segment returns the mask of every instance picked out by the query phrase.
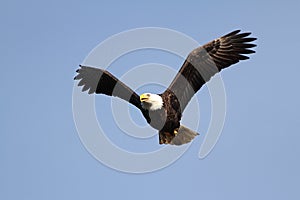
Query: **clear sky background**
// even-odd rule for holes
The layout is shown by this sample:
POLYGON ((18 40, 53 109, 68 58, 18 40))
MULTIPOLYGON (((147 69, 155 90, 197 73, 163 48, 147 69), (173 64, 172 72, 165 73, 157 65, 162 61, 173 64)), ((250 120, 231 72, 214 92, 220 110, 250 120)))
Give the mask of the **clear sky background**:
MULTIPOLYGON (((299 185, 300 175, 300 133, 299 57, 300 41, 299 11, 300 5, 299 1, 187 1, 183 3, 152 1, 146 2, 130 1, 19 1, 9 0, 0 2, 0 51, 1 55, 0 104, 0 199, 10 200, 97 199, 202 199, 210 200, 227 199, 235 200, 247 199, 300 199, 299 185), (227 114, 224 128, 220 139, 213 151, 203 160, 198 159, 199 147, 203 141, 209 115, 209 95, 205 87, 197 96, 200 101, 202 126, 198 130, 201 134, 193 143, 190 149, 178 160, 167 168, 148 174, 129 174, 110 169, 93 158, 86 150, 80 140, 73 121, 72 104, 73 77, 77 67, 94 47, 109 36, 129 29, 149 26, 170 28, 187 34, 202 44, 235 29, 253 32, 254 36, 258 37, 256 52, 250 59, 222 72, 227 96, 227 114)), ((119 77, 135 65, 152 62, 167 64, 177 70, 182 65, 182 59, 164 53, 150 52, 148 56, 143 53, 128 55, 114 63, 111 71, 119 77)), ((132 151, 132 147, 124 145, 123 140, 134 139, 117 133, 112 139, 123 147, 132 151)), ((142 143, 151 149, 159 148, 156 137, 142 143)), ((110 99, 99 96, 96 102, 98 112, 101 108, 101 98, 110 103, 110 99)), ((117 130, 112 123, 107 125, 117 130)))

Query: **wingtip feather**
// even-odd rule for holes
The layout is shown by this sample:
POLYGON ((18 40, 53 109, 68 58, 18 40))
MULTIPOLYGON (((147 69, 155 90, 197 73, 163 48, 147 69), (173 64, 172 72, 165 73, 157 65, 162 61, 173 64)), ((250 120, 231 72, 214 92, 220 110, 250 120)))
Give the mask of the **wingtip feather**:
POLYGON ((223 37, 227 37, 235 35, 236 35, 242 30, 235 30, 231 32, 223 36, 223 37))

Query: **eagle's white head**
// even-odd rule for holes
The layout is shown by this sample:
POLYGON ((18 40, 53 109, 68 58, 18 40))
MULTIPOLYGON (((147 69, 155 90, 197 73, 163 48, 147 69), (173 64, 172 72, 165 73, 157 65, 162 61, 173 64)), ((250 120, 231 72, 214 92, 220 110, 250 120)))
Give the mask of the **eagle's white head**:
POLYGON ((145 94, 140 95, 140 100, 142 103, 143 108, 147 109, 148 110, 154 111, 155 110, 161 109, 163 106, 163 102, 162 97, 156 94, 147 93, 143 93, 145 94))

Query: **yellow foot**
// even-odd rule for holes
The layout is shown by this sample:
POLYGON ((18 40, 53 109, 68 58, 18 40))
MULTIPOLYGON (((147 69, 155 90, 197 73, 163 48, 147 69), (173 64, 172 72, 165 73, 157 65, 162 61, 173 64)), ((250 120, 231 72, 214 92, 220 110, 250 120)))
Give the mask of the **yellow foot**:
POLYGON ((178 128, 174 129, 174 135, 176 136, 178 133, 178 128))

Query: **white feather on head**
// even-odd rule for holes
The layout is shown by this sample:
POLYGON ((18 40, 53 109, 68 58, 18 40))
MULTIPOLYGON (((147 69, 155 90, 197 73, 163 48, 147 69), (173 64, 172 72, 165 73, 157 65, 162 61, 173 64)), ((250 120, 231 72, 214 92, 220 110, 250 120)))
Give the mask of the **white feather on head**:
POLYGON ((143 93, 145 94, 140 95, 140 100, 142 103, 143 108, 144 108, 148 110, 154 111, 155 110, 161 109, 163 106, 163 101, 161 96, 156 94, 147 93, 143 93))

